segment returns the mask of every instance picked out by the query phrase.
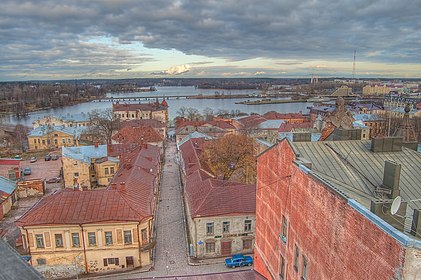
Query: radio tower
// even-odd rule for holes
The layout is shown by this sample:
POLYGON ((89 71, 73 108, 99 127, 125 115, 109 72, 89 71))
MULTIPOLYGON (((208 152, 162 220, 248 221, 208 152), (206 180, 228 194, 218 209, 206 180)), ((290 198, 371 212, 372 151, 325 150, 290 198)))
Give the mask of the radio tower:
POLYGON ((353 63, 353 67, 352 76, 353 80, 355 80, 355 74, 356 76, 355 69, 356 55, 356 50, 354 49, 353 63))

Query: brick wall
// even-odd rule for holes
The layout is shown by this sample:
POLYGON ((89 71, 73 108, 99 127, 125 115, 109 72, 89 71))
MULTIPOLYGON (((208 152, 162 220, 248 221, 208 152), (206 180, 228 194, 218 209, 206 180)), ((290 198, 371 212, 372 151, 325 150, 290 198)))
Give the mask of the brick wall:
POLYGON ((401 276, 405 250, 397 241, 382 231, 378 227, 347 204, 347 200, 334 192, 316 179, 304 173, 292 162, 295 158, 293 151, 287 141, 283 141, 275 147, 269 150, 258 159, 258 174, 256 212, 255 270, 268 278, 279 279, 280 255, 284 257, 286 264, 286 279, 297 279, 302 276, 303 256, 308 260, 307 279, 394 279, 401 276), (286 244, 280 238, 282 214, 288 219, 288 227, 286 244), (293 269, 295 245, 299 248, 298 269, 293 269))

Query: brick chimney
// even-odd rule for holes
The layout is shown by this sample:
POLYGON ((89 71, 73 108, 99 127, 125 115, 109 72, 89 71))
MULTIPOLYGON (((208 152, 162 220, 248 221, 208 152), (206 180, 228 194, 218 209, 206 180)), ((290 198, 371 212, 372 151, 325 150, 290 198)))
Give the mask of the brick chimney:
POLYGON ((125 192, 126 191, 125 182, 120 182, 119 189, 120 192, 125 192))
POLYGON ((98 148, 99 144, 98 141, 95 141, 94 146, 96 148, 98 148))

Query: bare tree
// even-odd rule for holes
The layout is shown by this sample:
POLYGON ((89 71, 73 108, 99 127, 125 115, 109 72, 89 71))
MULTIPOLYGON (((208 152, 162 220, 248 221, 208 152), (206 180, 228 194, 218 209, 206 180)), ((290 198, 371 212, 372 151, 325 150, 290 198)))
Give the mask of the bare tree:
POLYGON ((213 120, 214 116, 214 110, 212 108, 208 107, 203 110, 203 116, 206 121, 210 121, 213 120))
POLYGON ((95 110, 90 113, 89 112, 90 126, 89 132, 93 135, 96 135, 99 141, 104 143, 111 144, 111 140, 113 133, 119 129, 121 125, 121 120, 115 117, 111 108, 104 110, 95 110))

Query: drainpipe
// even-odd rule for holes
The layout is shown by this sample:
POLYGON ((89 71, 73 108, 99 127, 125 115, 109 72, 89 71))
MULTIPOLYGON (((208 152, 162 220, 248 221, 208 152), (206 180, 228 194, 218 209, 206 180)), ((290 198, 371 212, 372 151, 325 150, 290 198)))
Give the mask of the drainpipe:
POLYGON ((85 271, 87 273, 89 273, 86 254, 85 240, 84 235, 84 231, 82 225, 83 224, 79 224, 80 227, 82 231, 82 235, 83 251, 84 255, 85 271))
POLYGON ((140 267, 142 267, 141 256, 141 243, 140 234, 140 230, 139 225, 140 227, 140 222, 138 222, 137 227, 138 242, 139 256, 140 267))
POLYGON ((31 256, 30 261, 31 266, 33 265, 32 260, 31 252, 30 247, 28 232, 28 230, 23 227, 21 228, 24 229, 26 233, 26 242, 28 250, 28 254, 31 256))
POLYGON ((194 221, 195 233, 195 241, 194 239, 195 245, 195 252, 194 256, 197 257, 198 257, 197 244, 198 244, 197 235, 197 231, 196 222, 197 221, 193 220, 194 221))

